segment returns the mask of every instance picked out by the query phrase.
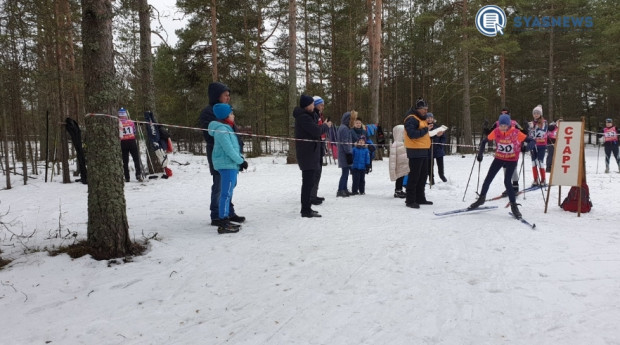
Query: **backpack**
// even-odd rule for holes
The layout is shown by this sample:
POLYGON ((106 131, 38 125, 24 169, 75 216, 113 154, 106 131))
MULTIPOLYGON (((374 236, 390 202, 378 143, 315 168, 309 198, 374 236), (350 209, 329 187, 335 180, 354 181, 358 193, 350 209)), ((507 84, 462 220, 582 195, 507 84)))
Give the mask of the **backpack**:
POLYGON ((383 131, 381 126, 377 126, 376 133, 377 144, 381 145, 385 144, 385 135, 383 131))
MULTIPOLYGON (((561 206, 565 211, 578 212, 579 188, 578 186, 572 186, 567 196, 562 203, 561 206)), ((589 189, 587 183, 583 180, 581 187, 581 213, 585 213, 590 212, 592 205, 589 195, 589 189)))

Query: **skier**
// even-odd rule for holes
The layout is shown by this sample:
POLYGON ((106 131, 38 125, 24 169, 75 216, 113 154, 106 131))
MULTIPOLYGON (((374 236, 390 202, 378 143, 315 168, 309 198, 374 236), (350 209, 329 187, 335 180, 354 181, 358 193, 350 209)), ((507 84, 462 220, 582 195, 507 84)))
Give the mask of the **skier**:
MULTIPOLYGON (((512 175, 512 187, 515 193, 519 192, 519 174, 518 169, 515 169, 512 175)), ((511 120, 511 125, 527 135, 527 131, 525 131, 521 125, 515 120, 511 120)), ((485 131, 485 136, 489 134, 498 127, 498 121, 496 121, 493 126, 489 129, 485 131)), ((511 115, 509 109, 505 107, 506 108, 502 108, 500 115, 504 114, 511 115)), ((502 196, 504 197, 508 195, 508 191, 503 191, 502 196)), ((522 152, 526 152, 528 148, 522 148, 522 152)))
POLYGON ((128 164, 129 160, 129 155, 131 154, 134 163, 136 180, 143 182, 140 159, 137 142, 135 136, 136 129, 133 121, 129 119, 126 109, 121 108, 118 110, 119 124, 119 134, 121 141, 121 146, 123 165, 125 182, 130 182, 130 177, 128 164))
POLYGON ((546 185, 546 179, 545 168, 543 164, 546 151, 548 126, 546 121, 543 116, 542 105, 538 105, 532 110, 533 121, 529 122, 528 125, 529 137, 536 142, 530 151, 532 159, 532 168, 534 180, 532 186, 536 186, 538 185, 542 187, 546 185))
POLYGON ((486 138, 481 141, 477 159, 481 163, 486 143, 490 140, 496 141, 496 150, 495 157, 486 176, 478 199, 468 207, 473 210, 484 204, 486 200, 486 194, 494 178, 501 168, 505 168, 504 182, 510 202, 511 210, 516 219, 520 219, 522 216, 519 210, 516 201, 515 191, 513 191, 511 178, 513 171, 516 169, 521 149, 521 143, 525 140, 530 148, 535 145, 533 140, 529 138, 523 133, 511 125, 511 120, 509 114, 500 114, 498 122, 498 127, 491 132, 486 138))
POLYGON ((605 173, 610 173, 610 166, 609 168, 611 154, 613 153, 614 156, 618 165, 619 171, 620 173, 620 162, 618 146, 618 131, 613 124, 613 120, 610 118, 606 118, 606 126, 603 130, 604 142, 605 158, 605 162, 606 166, 605 173))

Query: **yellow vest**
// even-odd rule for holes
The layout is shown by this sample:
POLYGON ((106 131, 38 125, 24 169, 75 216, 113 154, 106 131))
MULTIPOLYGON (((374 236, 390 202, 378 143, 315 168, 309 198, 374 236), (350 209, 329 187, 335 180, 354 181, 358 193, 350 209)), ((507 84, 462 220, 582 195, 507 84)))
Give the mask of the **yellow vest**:
MULTIPOLYGON (((423 136, 419 138, 415 138, 413 139, 409 137, 405 129, 405 137, 404 142, 406 148, 415 149, 429 149, 431 145, 430 135, 427 133, 423 136)), ((413 117, 419 121, 419 125, 418 129, 428 128, 427 122, 418 118, 415 114, 411 114, 405 118, 404 123, 411 117, 413 117)))

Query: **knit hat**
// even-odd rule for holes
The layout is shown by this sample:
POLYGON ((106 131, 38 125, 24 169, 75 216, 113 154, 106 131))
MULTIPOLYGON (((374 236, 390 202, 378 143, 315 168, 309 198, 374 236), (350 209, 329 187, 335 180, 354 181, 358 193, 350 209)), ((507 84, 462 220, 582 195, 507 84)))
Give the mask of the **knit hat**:
POLYGON ((359 138, 359 140, 362 140, 366 141, 366 137, 363 135, 362 134, 359 138))
POLYGON ((324 101, 321 97, 317 96, 313 96, 314 104, 316 106, 324 103, 324 101))
POLYGON ((128 115, 126 109, 122 108, 121 107, 118 111, 118 116, 121 117, 127 117, 128 115))
POLYGON ((420 97, 416 102, 415 109, 428 108, 428 105, 425 100, 424 100, 420 97))
POLYGON ((510 114, 510 112, 509 108, 505 107, 501 109, 502 114, 503 113, 505 112, 506 114, 510 114))
POLYGON ((499 125, 503 125, 510 126, 511 124, 511 119, 509 115, 507 114, 501 114, 498 121, 499 125))
POLYGON ((314 103, 314 99, 310 96, 303 94, 300 96, 300 100, 299 103, 301 108, 304 108, 308 106, 309 105, 314 103))
POLYGON ((543 112, 542 105, 538 105, 533 109, 532 114, 538 114, 542 116, 543 114, 543 112))
POLYGON ((229 104, 223 103, 218 103, 213 106, 213 111, 217 119, 220 120, 226 119, 232 112, 232 108, 229 104))
POLYGON ((433 113, 429 112, 426 114, 427 119, 428 118, 430 117, 434 118, 434 117, 433 113))
POLYGON ((606 121, 608 123, 612 123, 613 122, 612 118, 607 118, 606 121))

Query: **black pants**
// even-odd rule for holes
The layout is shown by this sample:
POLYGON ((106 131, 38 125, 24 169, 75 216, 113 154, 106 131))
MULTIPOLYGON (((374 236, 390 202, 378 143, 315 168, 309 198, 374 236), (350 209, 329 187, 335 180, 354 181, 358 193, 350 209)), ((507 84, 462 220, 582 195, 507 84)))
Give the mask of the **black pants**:
POLYGON ((355 169, 351 169, 352 175, 352 192, 355 193, 365 193, 365 170, 355 169))
POLYGON ((301 207, 302 205, 301 212, 304 213, 311 212, 311 191, 314 184, 314 177, 316 170, 302 170, 302 176, 301 199, 301 207))
POLYGON ((139 179, 142 174, 141 170, 141 166, 137 143, 135 139, 131 140, 122 140, 121 143, 122 156, 124 173, 125 181, 130 179, 128 163, 129 161, 129 154, 131 154, 133 160, 136 173, 136 178, 139 179))
POLYGON ((395 182, 395 191, 402 191, 404 179, 404 176, 400 176, 402 177, 397 178, 395 182))
POLYGON ((494 178, 501 168, 505 168, 504 183, 509 199, 512 203, 516 202, 516 198, 514 189, 512 187, 512 175, 518 165, 518 161, 506 161, 498 159, 494 159, 490 167, 486 177, 483 183, 480 195, 486 195, 489 189, 490 185, 494 178))
MULTIPOLYGON (((322 164, 320 164, 317 170, 315 170, 313 188, 312 186, 311 193, 311 199, 316 198, 317 198, 318 191, 322 173, 322 164)), ((322 159, 323 157, 321 155, 321 163, 322 163, 322 159)))
POLYGON ((406 204, 424 202, 426 201, 425 192, 425 186, 428 173, 428 169, 429 157, 423 157, 421 158, 409 158, 409 166, 410 170, 408 178, 406 193, 406 204))
MULTIPOLYGON (((434 157, 438 171, 438 174, 440 178, 444 178, 444 163, 443 156, 441 157, 434 157)), ((432 183, 436 182, 434 180, 434 166, 432 161, 430 161, 429 164, 429 173, 430 179, 429 179, 432 183)))
POLYGON ((604 144, 605 158, 606 167, 609 168, 610 158, 612 154, 613 154, 620 168, 620 161, 618 149, 618 145, 611 142, 610 143, 606 143, 604 144))

